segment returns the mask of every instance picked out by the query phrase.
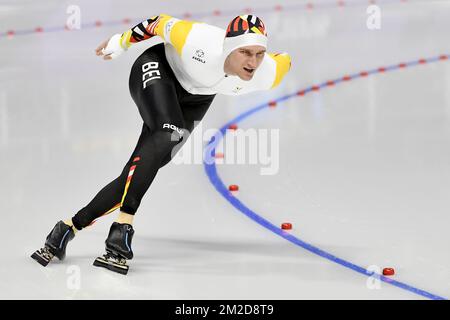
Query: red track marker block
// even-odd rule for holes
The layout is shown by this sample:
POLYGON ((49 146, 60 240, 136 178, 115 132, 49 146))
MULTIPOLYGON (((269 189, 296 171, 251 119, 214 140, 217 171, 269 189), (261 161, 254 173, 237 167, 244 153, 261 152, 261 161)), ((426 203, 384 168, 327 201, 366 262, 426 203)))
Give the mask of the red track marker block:
POLYGON ((269 107, 274 107, 278 104, 277 103, 276 101, 272 101, 270 102, 269 103, 269 107))
POLYGON ((291 230, 292 228, 292 224, 290 223, 283 223, 281 226, 282 229, 285 230, 291 230))
POLYGON ((238 191, 239 189, 238 185, 230 185, 229 187, 229 191, 238 191))
POLYGON ((391 276, 395 274, 395 270, 392 268, 384 268, 383 271, 383 275, 387 276, 391 276))
POLYGON ((232 130, 236 130, 238 128, 237 124, 230 124, 228 127, 228 129, 232 130))

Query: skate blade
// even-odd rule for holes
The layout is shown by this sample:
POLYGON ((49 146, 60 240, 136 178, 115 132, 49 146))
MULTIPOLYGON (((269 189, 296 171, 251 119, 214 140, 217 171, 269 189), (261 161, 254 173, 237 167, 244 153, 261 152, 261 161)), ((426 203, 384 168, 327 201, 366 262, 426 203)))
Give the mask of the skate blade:
POLYGON ((128 273, 129 267, 128 265, 122 265, 117 263, 113 261, 107 260, 102 257, 97 257, 93 264, 93 265, 99 267, 103 267, 111 271, 112 271, 125 275, 128 273))
POLYGON ((47 266, 50 261, 51 260, 48 260, 42 256, 40 255, 38 251, 36 251, 31 255, 31 259, 32 258, 38 262, 40 264, 45 267, 47 266))

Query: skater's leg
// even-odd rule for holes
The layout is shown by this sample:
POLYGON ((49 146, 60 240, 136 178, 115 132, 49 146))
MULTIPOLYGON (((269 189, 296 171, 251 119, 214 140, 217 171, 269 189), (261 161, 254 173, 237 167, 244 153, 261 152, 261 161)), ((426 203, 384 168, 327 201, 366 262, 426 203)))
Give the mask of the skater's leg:
POLYGON ((108 214, 114 211, 120 207, 124 189, 130 169, 135 161, 139 159, 135 156, 140 150, 145 139, 149 132, 149 128, 143 123, 142 130, 139 139, 135 148, 128 161, 124 167, 121 174, 102 189, 97 194, 91 201, 90 203, 80 210, 78 212, 71 220, 76 229, 79 230, 91 225, 100 217, 108 214))
POLYGON ((95 220, 104 215, 106 215, 114 211, 120 207, 121 198, 129 169, 132 165, 127 163, 122 172, 121 175, 112 181, 98 192, 96 196, 83 208, 79 210, 75 216, 71 219, 76 229, 80 230, 93 224, 95 220))
MULTIPOLYGON (((162 160, 178 142, 172 139, 172 133, 163 131, 157 131, 148 134, 143 141, 141 149, 136 153, 136 159, 128 174, 121 202, 121 211, 131 216, 135 214, 140 204, 142 198, 151 184, 156 175, 162 160)), ((134 257, 131 248, 131 242, 134 231, 131 223, 120 221, 112 224, 108 237, 105 242, 107 252, 103 257, 99 257, 95 260, 94 265, 104 267, 114 271, 126 274, 129 270, 125 260, 134 257)))
POLYGON ((116 179, 103 188, 89 204, 78 212, 72 219, 58 222, 48 236, 45 245, 42 249, 38 250, 32 255, 33 259, 37 260, 41 265, 46 266, 56 254, 58 258, 63 259, 65 255, 65 249, 68 242, 74 237, 76 228, 73 227, 72 222, 80 230, 85 227, 92 224, 98 217, 111 212, 120 207, 126 180, 132 164, 137 160, 134 156, 140 149, 145 137, 148 135, 149 130, 144 123, 140 139, 130 159, 123 170, 121 175, 116 179))
POLYGON ((137 210, 144 195, 152 183, 159 169, 161 162, 172 150, 179 142, 178 140, 173 140, 172 133, 164 131, 157 131, 149 134, 147 138, 144 142, 141 149, 136 155, 140 158, 130 169, 121 200, 121 211, 129 214, 134 215, 137 210))

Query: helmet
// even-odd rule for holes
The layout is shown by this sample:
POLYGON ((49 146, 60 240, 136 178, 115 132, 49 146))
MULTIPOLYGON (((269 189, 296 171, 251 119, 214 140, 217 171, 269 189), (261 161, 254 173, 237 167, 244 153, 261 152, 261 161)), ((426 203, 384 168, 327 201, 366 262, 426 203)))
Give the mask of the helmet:
POLYGON ((236 17, 229 23, 224 40, 224 44, 223 49, 225 55, 227 55, 237 48, 245 46, 258 45, 263 46, 265 49, 267 46, 267 33, 265 29, 265 26, 261 19, 254 15, 242 15, 236 17))

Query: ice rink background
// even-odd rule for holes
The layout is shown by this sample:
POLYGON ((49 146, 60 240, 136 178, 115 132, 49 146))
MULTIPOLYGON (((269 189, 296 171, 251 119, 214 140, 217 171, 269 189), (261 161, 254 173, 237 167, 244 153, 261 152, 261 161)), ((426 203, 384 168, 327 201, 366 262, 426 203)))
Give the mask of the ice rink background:
MULTIPOLYGON (((237 97, 217 96, 202 124, 202 129, 218 128, 245 111, 266 102, 322 82, 373 68, 449 54, 450 1, 375 1, 381 10, 381 30, 369 30, 366 25, 368 1, 292 1, 188 1, 52 1, 0 1, 0 209, 3 224, 0 272, 3 299, 377 299, 422 299, 426 297, 385 283, 378 289, 370 289, 368 277, 311 253, 266 230, 230 205, 211 185, 202 164, 169 164, 158 173, 135 218, 134 256, 127 277, 91 266, 94 258, 104 252, 104 240, 117 212, 100 219, 94 226, 79 233, 69 245, 67 259, 42 268, 28 256, 42 245, 55 222, 72 216, 121 171, 135 145, 141 129, 141 118, 128 92, 129 69, 139 54, 155 41, 139 44, 115 61, 104 62, 93 53, 98 43, 150 16, 165 13, 182 18, 189 11, 191 18, 225 28, 231 19, 249 9, 264 20, 269 34, 269 52, 289 52, 293 68, 276 90, 237 97), (60 30, 70 15, 66 10, 72 5, 79 5, 83 27, 75 31, 60 30), (44 32, 33 32, 40 26, 44 32)), ((340 258, 362 266, 395 267, 397 280, 447 299, 450 295, 449 214, 450 190, 450 61, 441 60, 349 81, 279 103, 276 108, 259 112, 239 123, 241 128, 280 129, 279 170, 274 176, 260 175, 260 165, 216 165, 225 184, 239 184, 239 200, 276 226, 288 220, 295 226, 289 233, 340 258)))

